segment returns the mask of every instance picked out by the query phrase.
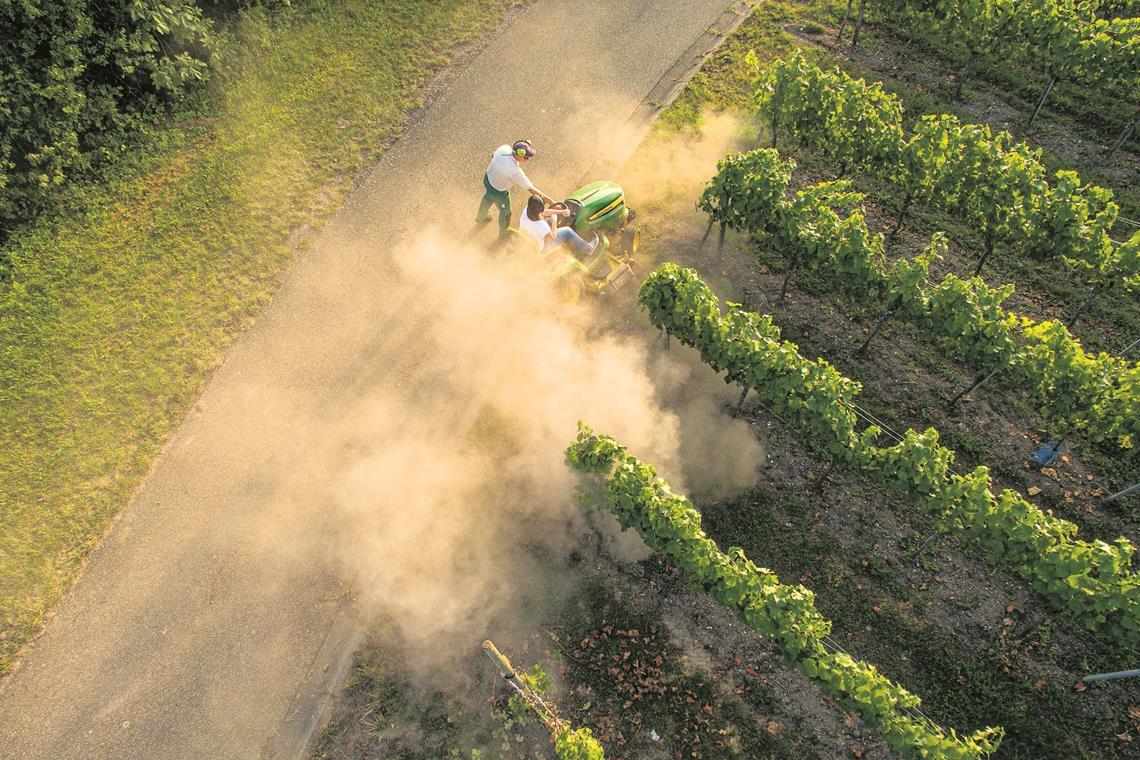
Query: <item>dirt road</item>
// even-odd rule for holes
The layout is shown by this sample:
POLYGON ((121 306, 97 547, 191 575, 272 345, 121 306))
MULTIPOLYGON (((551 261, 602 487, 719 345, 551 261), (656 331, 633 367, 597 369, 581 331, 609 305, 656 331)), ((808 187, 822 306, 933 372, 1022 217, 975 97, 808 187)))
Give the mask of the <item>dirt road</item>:
POLYGON ((573 3, 538 0, 448 82, 445 91, 376 166, 310 250, 299 258, 277 297, 232 351, 71 594, 0 693, 0 757, 18 759, 293 757, 303 747, 326 689, 351 654, 355 629, 344 600, 346 579, 338 577, 335 542, 312 541, 331 498, 326 486, 346 444, 345 430, 377 381, 405 390, 405 404, 430 404, 434 381, 419 371, 425 357, 411 303, 391 302, 384 284, 397 275, 385 253, 453 205, 466 225, 480 193, 479 181, 490 148, 520 136, 529 136, 541 153, 527 171, 548 192, 566 192, 599 162, 612 161, 633 147, 621 125, 633 117, 637 125, 711 43, 710 28, 726 27, 741 4, 720 0, 585 0, 573 3), (553 85, 532 87, 535 77, 553 85))

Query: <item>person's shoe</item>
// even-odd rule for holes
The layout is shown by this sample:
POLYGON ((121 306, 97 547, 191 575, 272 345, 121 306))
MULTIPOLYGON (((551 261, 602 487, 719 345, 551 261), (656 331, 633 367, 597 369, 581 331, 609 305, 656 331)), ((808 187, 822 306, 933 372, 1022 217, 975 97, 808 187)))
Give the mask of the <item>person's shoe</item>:
POLYGON ((601 239, 599 235, 595 233, 593 237, 589 243, 589 250, 587 255, 591 255, 595 253, 599 245, 600 245, 601 239))

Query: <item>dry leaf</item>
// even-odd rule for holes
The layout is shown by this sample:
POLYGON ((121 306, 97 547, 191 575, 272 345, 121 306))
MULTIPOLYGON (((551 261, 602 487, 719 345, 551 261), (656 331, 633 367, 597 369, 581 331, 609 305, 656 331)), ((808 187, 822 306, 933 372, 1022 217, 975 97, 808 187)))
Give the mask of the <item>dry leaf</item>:
POLYGON ((1043 677, 1035 682, 1035 686, 1038 690, 1042 690, 1047 686, 1047 682, 1043 677))
POLYGON ((779 728, 779 724, 774 721, 769 721, 766 727, 766 729, 769 733, 774 735, 778 732, 779 728))
POLYGON ((1074 684, 1074 691, 1079 693, 1084 692, 1087 688, 1086 684, 1082 681, 1079 681, 1074 684))
POLYGON ((1027 490, 1028 496, 1034 496, 1038 495, 1042 492, 1041 488, 1034 486, 1030 486, 1027 490))

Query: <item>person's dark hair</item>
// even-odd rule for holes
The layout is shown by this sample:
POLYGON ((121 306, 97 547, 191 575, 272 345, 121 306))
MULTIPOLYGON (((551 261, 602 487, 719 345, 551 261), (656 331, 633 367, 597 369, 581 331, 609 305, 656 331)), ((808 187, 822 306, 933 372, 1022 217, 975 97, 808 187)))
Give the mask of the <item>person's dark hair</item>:
POLYGON ((533 221, 538 221, 542 212, 545 208, 544 202, 539 196, 531 195, 528 200, 526 210, 528 218, 533 221))

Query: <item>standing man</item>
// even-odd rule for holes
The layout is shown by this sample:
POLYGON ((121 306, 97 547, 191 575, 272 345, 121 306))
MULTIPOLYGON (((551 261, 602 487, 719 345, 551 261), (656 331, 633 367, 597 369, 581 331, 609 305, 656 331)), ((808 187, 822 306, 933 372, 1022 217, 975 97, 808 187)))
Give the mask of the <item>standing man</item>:
POLYGON ((483 179, 484 193, 477 213, 476 222, 481 224, 490 221, 490 205, 496 205, 499 209, 499 220, 500 236, 506 234, 511 218, 511 205, 509 191, 516 187, 523 189, 551 204, 553 200, 536 188, 523 171, 522 166, 536 154, 528 139, 517 140, 513 145, 502 145, 495 149, 483 179))

